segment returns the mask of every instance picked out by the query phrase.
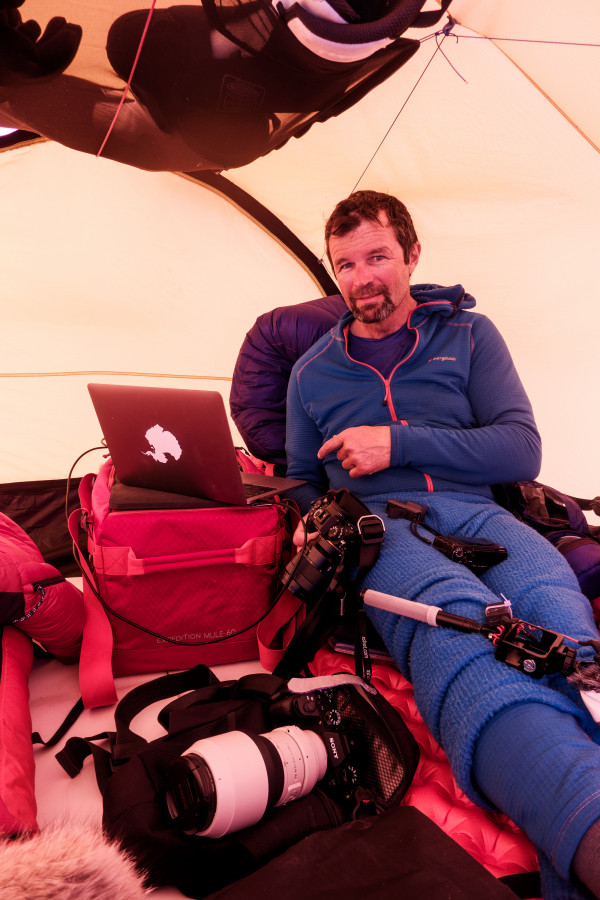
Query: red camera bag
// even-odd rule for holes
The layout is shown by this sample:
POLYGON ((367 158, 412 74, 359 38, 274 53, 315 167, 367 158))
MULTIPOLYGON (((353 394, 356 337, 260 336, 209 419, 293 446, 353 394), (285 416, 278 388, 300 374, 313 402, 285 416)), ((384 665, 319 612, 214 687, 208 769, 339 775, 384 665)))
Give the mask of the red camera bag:
MULTIPOLYGON (((284 516, 277 503, 263 506, 161 509, 111 510, 109 500, 115 472, 109 459, 97 476, 88 475, 81 480, 80 497, 88 540, 89 565, 83 559, 86 618, 80 665, 80 684, 85 707, 108 705, 116 701, 112 676, 189 668, 199 663, 213 665, 257 658, 256 624, 274 598, 285 532, 284 516)), ((79 511, 71 515, 71 533, 76 536, 79 511)))

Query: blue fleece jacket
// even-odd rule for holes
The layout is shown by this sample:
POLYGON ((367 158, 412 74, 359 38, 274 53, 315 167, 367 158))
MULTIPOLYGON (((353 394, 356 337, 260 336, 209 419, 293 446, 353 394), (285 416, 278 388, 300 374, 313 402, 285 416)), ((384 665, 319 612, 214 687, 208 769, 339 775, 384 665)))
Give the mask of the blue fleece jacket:
POLYGON ((461 286, 415 285, 410 291, 417 304, 407 322, 413 345, 386 379, 374 368, 351 358, 348 351, 348 329, 353 316, 349 312, 312 346, 293 367, 288 389, 286 449, 289 477, 304 479, 308 484, 294 495, 303 510, 329 488, 346 488, 359 496, 378 494, 392 496, 403 490, 442 490, 467 491, 491 497, 490 484, 536 478, 540 468, 541 444, 530 404, 505 343, 495 326, 484 316, 470 311, 476 302, 461 286), (346 428, 360 425, 389 425, 391 432, 391 465, 387 470, 353 480, 333 453, 321 463, 316 454, 323 442, 346 428))

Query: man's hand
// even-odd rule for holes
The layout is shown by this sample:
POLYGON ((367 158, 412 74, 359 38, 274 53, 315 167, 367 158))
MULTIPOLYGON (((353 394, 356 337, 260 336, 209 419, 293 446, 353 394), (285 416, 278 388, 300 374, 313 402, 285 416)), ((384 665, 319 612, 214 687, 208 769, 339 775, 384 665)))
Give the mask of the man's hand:
POLYGON ((391 432, 389 426, 359 426, 346 429, 331 438, 323 444, 318 453, 318 458, 323 459, 335 451, 344 469, 348 470, 350 477, 355 478, 375 473, 389 467, 391 459, 391 432))
POLYGON ((318 532, 310 532, 306 533, 306 525, 308 514, 306 514, 299 522, 294 532, 292 539, 293 544, 297 551, 302 550, 306 543, 312 540, 318 536, 318 532))

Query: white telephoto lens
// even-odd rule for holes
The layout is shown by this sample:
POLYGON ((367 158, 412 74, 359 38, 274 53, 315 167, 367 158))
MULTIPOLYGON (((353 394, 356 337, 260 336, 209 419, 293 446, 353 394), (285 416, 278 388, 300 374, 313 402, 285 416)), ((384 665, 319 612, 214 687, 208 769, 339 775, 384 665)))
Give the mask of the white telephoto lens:
MULTIPOLYGON (((268 807, 282 806, 293 800, 306 796, 325 774, 327 766, 327 753, 324 743, 316 733, 303 730, 296 726, 283 726, 261 736, 235 731, 200 740, 189 748, 184 757, 192 763, 196 787, 192 793, 199 792, 205 802, 199 808, 202 821, 198 822, 199 830, 192 832, 202 836, 217 838, 253 825, 261 820, 268 807)), ((174 794, 171 790, 171 805, 174 809, 174 794)))
POLYGON ((263 735, 276 747, 283 767, 284 782, 281 797, 274 805, 280 806, 309 794, 317 782, 324 777, 327 766, 327 753, 324 743, 315 732, 303 730, 297 726, 283 726, 263 735))
POLYGON ((203 739, 189 749, 186 754, 196 754, 204 760, 211 771, 214 782, 216 795, 216 808, 214 817, 209 827, 197 833, 214 839, 257 823, 265 813, 269 791, 268 775, 262 754, 251 736, 239 731, 231 731, 212 738, 203 739))

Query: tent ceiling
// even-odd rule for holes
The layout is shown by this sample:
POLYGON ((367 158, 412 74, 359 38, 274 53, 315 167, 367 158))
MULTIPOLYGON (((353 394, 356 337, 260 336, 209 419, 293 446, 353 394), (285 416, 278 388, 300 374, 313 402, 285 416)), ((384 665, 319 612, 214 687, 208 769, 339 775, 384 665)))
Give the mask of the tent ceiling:
POLYGON ((504 0, 482 0, 477 4, 462 0, 454 0, 451 13, 462 25, 479 35, 487 36, 580 131, 596 148, 600 148, 600 125, 595 104, 592 99, 591 86, 600 84, 600 64, 598 20, 598 8, 594 0, 584 0, 568 6, 536 0, 518 4, 504 0))

